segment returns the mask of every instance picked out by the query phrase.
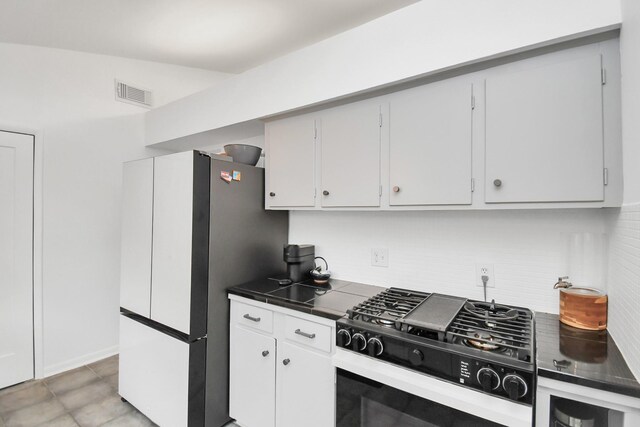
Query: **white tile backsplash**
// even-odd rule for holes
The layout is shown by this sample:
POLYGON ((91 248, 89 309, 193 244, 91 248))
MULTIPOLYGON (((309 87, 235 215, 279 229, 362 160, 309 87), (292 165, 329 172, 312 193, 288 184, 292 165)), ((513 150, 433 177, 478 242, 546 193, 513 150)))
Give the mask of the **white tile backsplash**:
POLYGON ((570 209, 564 210, 457 211, 356 212, 336 211, 291 211, 290 216, 290 243, 310 243, 316 245, 316 254, 326 258, 334 277, 382 286, 392 286, 457 295, 482 300, 482 287, 476 287, 475 269, 476 263, 488 263, 494 266, 495 288, 488 288, 488 299, 495 298, 497 302, 520 305, 536 310, 554 313, 558 313, 558 294, 552 288, 558 276, 572 274, 574 283, 606 288, 604 281, 607 269, 607 235, 611 217, 617 209, 570 209), (371 265, 371 248, 389 248, 389 267, 375 267, 371 265))
POLYGON ((623 207, 619 212, 612 212, 611 217, 609 279, 609 308, 608 328, 615 339, 627 362, 637 378, 640 378, 640 203, 623 207))

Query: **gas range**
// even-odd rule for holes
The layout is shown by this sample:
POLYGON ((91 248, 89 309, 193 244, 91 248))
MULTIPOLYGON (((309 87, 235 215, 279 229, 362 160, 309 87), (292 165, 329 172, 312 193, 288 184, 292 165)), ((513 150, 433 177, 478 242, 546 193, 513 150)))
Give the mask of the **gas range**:
POLYGON ((345 317, 337 321, 336 342, 339 347, 396 365, 423 373, 469 388, 531 407, 534 391, 534 325, 532 312, 528 309, 470 300, 458 297, 439 294, 431 294, 396 288, 390 288, 349 309, 345 317))

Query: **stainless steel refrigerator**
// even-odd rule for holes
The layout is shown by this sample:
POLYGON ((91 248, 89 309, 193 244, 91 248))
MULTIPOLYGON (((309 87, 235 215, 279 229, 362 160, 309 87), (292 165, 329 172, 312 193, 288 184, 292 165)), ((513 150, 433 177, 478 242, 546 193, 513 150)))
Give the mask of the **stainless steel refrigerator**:
POLYGON ((228 345, 229 315, 226 288, 282 271, 284 267, 281 257, 282 246, 288 239, 288 212, 264 210, 264 169, 213 159, 197 150, 124 163, 123 186, 119 394, 158 425, 171 427, 186 426, 220 426, 228 422, 228 345))

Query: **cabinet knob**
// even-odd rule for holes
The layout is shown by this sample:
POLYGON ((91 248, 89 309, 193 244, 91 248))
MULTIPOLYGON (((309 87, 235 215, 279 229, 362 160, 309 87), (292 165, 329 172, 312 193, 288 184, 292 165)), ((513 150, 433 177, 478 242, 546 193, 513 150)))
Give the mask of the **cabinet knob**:
POLYGON ((394 186, 393 188, 393 192, 398 193, 400 191, 400 187, 398 186, 394 186))
POLYGON ((264 350, 263 352, 262 350, 262 355, 263 357, 267 357, 269 355, 269 351, 268 350, 264 350))
POLYGON ((325 190, 324 189, 323 194, 324 196, 328 196, 330 194, 329 191, 325 190))
POLYGON ((270 197, 275 197, 276 193, 275 192, 271 192, 269 193, 270 197))
POLYGON ((283 360, 283 365, 285 365, 285 366, 289 364, 290 363, 290 359, 288 358, 283 360))
POLYGON ((495 179, 493 182, 494 186, 499 187, 502 185, 502 181, 499 179, 495 179))

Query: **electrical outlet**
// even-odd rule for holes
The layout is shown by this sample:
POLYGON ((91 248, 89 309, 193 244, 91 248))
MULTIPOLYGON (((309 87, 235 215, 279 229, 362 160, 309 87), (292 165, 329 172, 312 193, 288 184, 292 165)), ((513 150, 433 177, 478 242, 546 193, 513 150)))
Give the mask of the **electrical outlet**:
POLYGON ((388 258, 389 254, 387 248, 372 248, 371 253, 371 265, 381 267, 388 267, 388 258))
POLYGON ((482 276, 488 276, 487 287, 495 288, 495 284, 494 269, 493 264, 488 264, 482 263, 484 264, 476 264, 476 286, 483 287, 482 276))

